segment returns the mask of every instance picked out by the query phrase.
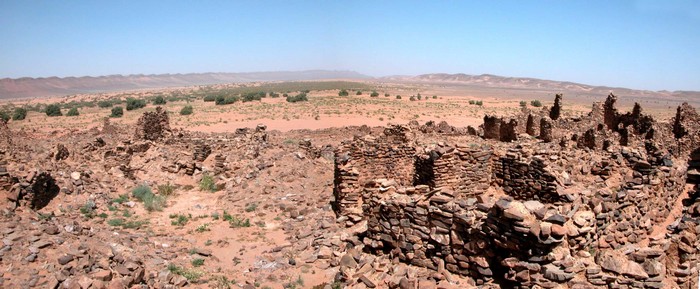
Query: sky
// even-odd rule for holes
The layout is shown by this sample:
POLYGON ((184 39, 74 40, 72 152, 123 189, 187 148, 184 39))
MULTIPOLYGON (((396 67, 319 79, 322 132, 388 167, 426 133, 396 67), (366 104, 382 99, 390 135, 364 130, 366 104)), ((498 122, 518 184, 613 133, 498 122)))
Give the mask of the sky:
POLYGON ((392 75, 414 75, 432 73, 490 74, 577 82, 586 84, 654 90, 700 90, 700 0, 543 1, 205 1, 68 1, 0 0, 0 78, 89 76, 136 74, 325 70, 349 70, 377 77, 392 75))

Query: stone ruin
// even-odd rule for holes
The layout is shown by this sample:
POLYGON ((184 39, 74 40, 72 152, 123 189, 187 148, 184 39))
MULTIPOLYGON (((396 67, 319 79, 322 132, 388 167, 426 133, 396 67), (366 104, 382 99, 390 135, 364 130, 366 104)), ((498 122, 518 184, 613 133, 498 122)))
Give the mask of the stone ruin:
POLYGON ((137 139, 154 141, 165 137, 166 133, 171 131, 169 124, 169 119, 167 111, 163 110, 162 107, 157 107, 155 111, 151 112, 144 112, 137 122, 135 136, 137 139))
MULTIPOLYGON (((642 115, 640 106, 625 114, 620 114, 614 106, 616 98, 612 93, 600 111, 593 110, 585 119, 560 119, 556 123, 545 117, 540 118, 540 139, 511 144, 503 141, 503 124, 507 135, 513 126, 497 117, 484 117, 483 140, 468 144, 421 146, 405 127, 392 127, 379 136, 357 137, 336 149, 334 192, 334 209, 342 222, 355 228, 364 251, 397 259, 406 263, 435 270, 449 281, 450 273, 468 277, 472 285, 485 286, 496 285, 507 288, 667 288, 668 282, 673 282, 682 288, 695 288, 698 275, 697 249, 700 218, 700 189, 696 186, 684 204, 686 216, 669 227, 672 232, 665 238, 654 235, 656 226, 665 222, 684 193, 685 185, 700 182, 700 147, 689 155, 675 157, 671 153, 678 139, 664 139, 658 135, 679 125, 660 124, 642 115), (553 135, 572 136, 579 149, 551 143, 553 135), (623 143, 621 129, 626 127, 627 140, 623 143), (658 133, 653 136, 648 135, 653 129, 658 133)), ((700 122, 679 121, 689 130, 697 131, 700 122)), ((683 107, 684 115, 692 115, 683 107)))

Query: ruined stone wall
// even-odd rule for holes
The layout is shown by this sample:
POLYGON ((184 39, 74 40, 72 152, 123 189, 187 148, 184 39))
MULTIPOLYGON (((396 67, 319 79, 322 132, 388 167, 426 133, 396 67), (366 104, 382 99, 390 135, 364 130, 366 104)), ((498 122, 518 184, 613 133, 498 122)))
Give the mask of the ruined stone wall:
POLYGON ((685 170, 682 166, 674 166, 670 159, 653 166, 642 153, 629 149, 623 149, 621 153, 627 163, 628 169, 621 172, 626 175, 623 185, 610 191, 602 190, 589 201, 597 213, 596 218, 598 222, 600 240, 598 245, 602 248, 619 248, 627 244, 635 244, 645 240, 652 231, 654 224, 663 223, 670 213, 674 205, 683 192, 685 184, 684 180, 685 170))
POLYGON ((505 155, 494 162, 493 170, 496 182, 501 186, 505 193, 519 200, 536 200, 548 203, 555 203, 565 201, 572 201, 559 194, 558 190, 559 186, 556 176, 551 173, 547 168, 545 161, 542 156, 535 156, 529 157, 520 149, 515 148, 508 151, 505 155))
POLYGON ((388 253, 402 261, 418 266, 472 277, 478 285, 492 282, 496 278, 516 288, 531 288, 536 285, 547 286, 574 278, 575 273, 569 272, 551 254, 556 247, 566 248, 570 237, 571 242, 579 243, 578 237, 586 238, 595 223, 591 213, 571 212, 575 217, 568 220, 552 207, 535 201, 519 202, 507 197, 495 201, 488 198, 453 198, 438 191, 430 191, 427 187, 399 188, 381 186, 387 181, 377 181, 368 186, 365 191, 368 201, 364 207, 364 213, 368 216, 367 231, 364 243, 370 250, 380 254, 388 253))
POLYGON ((492 174, 492 162, 493 150, 491 147, 474 145, 468 146, 457 145, 456 147, 439 147, 429 151, 426 156, 418 156, 416 162, 416 178, 413 185, 427 185, 431 187, 440 188, 444 192, 448 192, 456 197, 462 197, 479 195, 486 191, 491 184, 492 174))
POLYGON ((409 145, 406 134, 408 130, 404 127, 393 127, 386 130, 384 134, 379 137, 367 136, 355 139, 351 142, 344 143, 336 149, 335 156, 334 193, 336 210, 340 215, 348 217, 351 223, 358 222, 363 218, 361 210, 362 202, 362 189, 367 180, 378 178, 385 178, 394 180, 400 185, 404 186, 413 185, 415 170, 414 164, 416 151, 414 147, 409 145))

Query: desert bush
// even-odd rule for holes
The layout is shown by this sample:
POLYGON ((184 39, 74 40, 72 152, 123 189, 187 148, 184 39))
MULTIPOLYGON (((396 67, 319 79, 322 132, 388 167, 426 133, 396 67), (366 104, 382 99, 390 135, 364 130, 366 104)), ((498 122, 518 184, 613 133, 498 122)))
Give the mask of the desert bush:
POLYGON ((71 108, 67 113, 66 116, 78 116, 80 114, 77 108, 75 107, 71 108))
POLYGON ((470 100, 467 102, 471 105, 477 104, 476 103, 476 101, 472 100, 470 100))
POLYGON ((271 92, 270 91, 269 96, 272 98, 279 98, 280 96, 280 94, 279 93, 271 92))
POLYGON ((416 97, 419 101, 420 100, 422 99, 422 96, 419 92, 416 97))
POLYGON ((4 122, 6 122, 10 120, 11 118, 9 114, 5 111, 4 110, 0 110, 0 120, 4 122))
POLYGON ((479 100, 480 101, 476 101, 475 104, 479 106, 482 106, 483 105, 483 101, 479 100))
POLYGON ((145 107, 147 105, 146 104, 145 100, 141 99, 129 98, 127 98, 126 105, 126 110, 129 111, 145 107))
POLYGON ((215 104, 218 105, 225 105, 232 104, 238 101, 239 100, 238 96, 224 96, 223 94, 216 96, 215 104))
POLYGON ((401 99, 402 99, 401 95, 396 95, 396 99, 400 100, 401 99))
POLYGON ((389 97, 391 95, 389 93, 385 93, 384 95, 385 97, 389 97))
POLYGON ((200 190, 205 191, 213 192, 217 191, 217 188, 216 183, 214 179, 211 175, 205 173, 202 177, 199 184, 200 188, 200 190))
POLYGON ((175 190, 175 187, 169 183, 161 185, 160 184, 157 188, 158 193, 163 196, 169 196, 173 194, 175 190))
POLYGON ((534 107, 542 107, 542 103, 538 100, 533 100, 529 103, 534 107))
POLYGON ((242 96, 242 101, 245 102, 255 101, 255 100, 259 101, 263 98, 266 97, 266 93, 261 91, 259 92, 252 92, 244 93, 242 96))
POLYGON ((12 118, 14 120, 23 120, 26 118, 27 110, 24 108, 15 108, 12 118))
POLYGON ((410 96, 409 100, 411 101, 415 101, 416 99, 416 97, 414 96, 410 96))
POLYGON ((523 100, 524 101, 520 101, 519 104, 520 107, 527 107, 527 102, 523 100))
POLYGON ((348 96, 349 94, 349 93, 346 89, 342 89, 338 94, 340 96, 348 96))
POLYGON ((190 105, 185 105, 180 111, 180 115, 191 115, 193 112, 193 107, 190 105))
POLYGON ((112 101, 104 100, 102 101, 100 101, 97 103, 98 107, 103 108, 108 108, 113 106, 113 102, 112 101))
POLYGON ((215 95, 206 95, 203 99, 204 102, 214 102, 216 100, 217 96, 215 95))
POLYGON ((62 116, 62 114, 60 106, 57 104, 50 104, 46 107, 45 112, 47 116, 62 116))
POLYGON ((362 91, 358 90, 356 93, 356 95, 362 95, 362 91))
POLYGON ((304 101, 308 101, 308 97, 307 97, 306 93, 303 92, 294 96, 288 96, 286 99, 287 102, 294 103, 304 101))
POLYGON ((153 194, 149 186, 144 185, 140 185, 132 190, 132 194, 135 198, 143 203, 145 208, 149 211, 162 211, 163 207, 165 207, 166 203, 165 197, 163 196, 153 194))
POLYGON ((119 118, 117 117, 122 117, 124 113, 123 110, 124 109, 120 106, 117 106, 112 108, 110 117, 119 118))
POLYGON ((160 95, 158 96, 156 96, 153 101, 153 104, 158 105, 162 105, 166 104, 166 101, 164 97, 160 95))
POLYGON ((379 93, 375 91, 373 91, 370 95, 370 97, 378 97, 379 95, 379 93))
POLYGON ((432 97, 433 99, 437 99, 438 98, 437 95, 433 95, 432 97))

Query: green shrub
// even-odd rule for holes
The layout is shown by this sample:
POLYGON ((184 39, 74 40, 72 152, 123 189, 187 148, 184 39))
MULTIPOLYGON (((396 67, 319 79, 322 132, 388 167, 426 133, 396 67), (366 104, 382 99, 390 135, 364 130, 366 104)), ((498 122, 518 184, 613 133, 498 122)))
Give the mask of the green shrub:
POLYGON ((145 208, 149 211, 162 211, 166 204, 166 201, 164 196, 157 195, 153 194, 153 193, 149 187, 145 185, 140 185, 132 190, 132 195, 137 199, 143 203, 145 208))
POLYGON ((538 100, 533 100, 529 103, 534 107, 542 107, 542 103, 538 100))
POLYGON ((372 94, 371 92, 370 97, 378 97, 379 95, 379 93, 375 91, 372 91, 372 94))
POLYGON ((203 273, 195 270, 185 269, 181 267, 177 266, 173 264, 169 264, 168 269, 171 273, 183 276, 186 279, 191 282, 197 281, 197 280, 203 276, 203 273))
POLYGON ((263 98, 266 97, 266 93, 261 91, 262 92, 254 92, 244 93, 242 96, 242 102, 248 102, 256 100, 259 101, 263 98))
POLYGON ((98 107, 103 108, 108 108, 113 106, 113 102, 108 100, 102 100, 104 101, 100 101, 97 103, 98 107))
POLYGON ((146 106, 146 104, 145 100, 141 99, 129 98, 127 98, 126 105, 126 110, 129 111, 142 108, 146 106))
POLYGON ((349 93, 346 89, 342 89, 338 94, 340 96, 348 96, 349 94, 349 93))
POLYGON ((288 93, 283 93, 283 95, 282 96, 286 98, 289 96, 288 93))
POLYGON ((439 97, 437 95, 433 95, 432 97, 433 99, 437 99, 439 97))
POLYGON ((26 118, 27 110, 24 108, 15 108, 12 118, 14 120, 23 120, 26 118))
POLYGON ((200 188, 200 190, 205 191, 213 192, 217 191, 217 187, 214 178, 210 175, 205 173, 202 177, 199 184, 200 188))
POLYGON ((410 96, 409 100, 411 101, 415 101, 416 99, 416 97, 414 96, 410 96))
POLYGON ((216 101, 217 96, 215 95, 206 95, 203 99, 204 102, 212 102, 216 101))
POLYGON ((519 104, 520 107, 527 107, 527 102, 523 100, 524 101, 520 101, 519 104))
POLYGON ((4 122, 5 122, 9 121, 11 117, 10 116, 8 113, 3 110, 0 110, 0 120, 4 122))
POLYGON ((160 96, 156 96, 153 101, 153 104, 158 105, 162 105, 166 104, 166 101, 164 97, 159 95, 160 96))
POLYGON ((274 92, 270 92, 269 95, 271 98, 279 98, 280 96, 280 94, 274 92))
POLYGON ((479 100, 480 101, 476 101, 475 104, 479 106, 482 106, 483 105, 483 101, 479 100))
POLYGON ((54 116, 62 116, 62 114, 60 106, 57 104, 50 104, 46 107, 45 112, 47 116, 49 116, 53 117, 54 116))
POLYGON ((160 184, 157 188, 159 195, 165 196, 169 196, 173 194, 175 190, 175 187, 169 183, 161 185, 160 184))
POLYGON ((171 225, 176 226, 183 226, 188 223, 189 219, 190 219, 188 216, 180 214, 172 214, 168 217, 171 219, 175 219, 171 221, 171 225))
POLYGON ((71 108, 67 113, 66 116, 79 116, 80 113, 79 112, 77 108, 75 107, 71 108))
POLYGON ((123 109, 121 106, 117 106, 112 108, 110 117, 118 118, 123 116, 124 112, 123 113, 123 109))
POLYGON ((215 102, 216 105, 226 105, 234 103, 238 101, 240 99, 236 96, 229 96, 227 97, 223 95, 220 95, 216 97, 215 102))
POLYGON ((416 97, 417 97, 418 100, 421 100, 422 98, 422 96, 419 92, 416 97))
POLYGON ((180 111, 180 115, 191 115, 193 112, 193 107, 190 105, 185 105, 180 111))
POLYGON ((471 106, 472 105, 476 104, 476 101, 472 100, 468 100, 470 101, 468 102, 471 106))
POLYGON ((401 95, 396 95, 396 99, 400 100, 401 99, 402 99, 401 95))
POLYGON ((287 96, 286 101, 292 103, 294 103, 304 101, 308 101, 308 98, 306 93, 302 92, 303 93, 298 94, 295 96, 287 96))
POLYGON ((191 263, 193 267, 199 267, 203 265, 204 265, 205 260, 201 258, 196 258, 192 260, 191 263))
POLYGON ((391 95, 389 93, 385 93, 384 95, 385 97, 389 97, 391 95))

